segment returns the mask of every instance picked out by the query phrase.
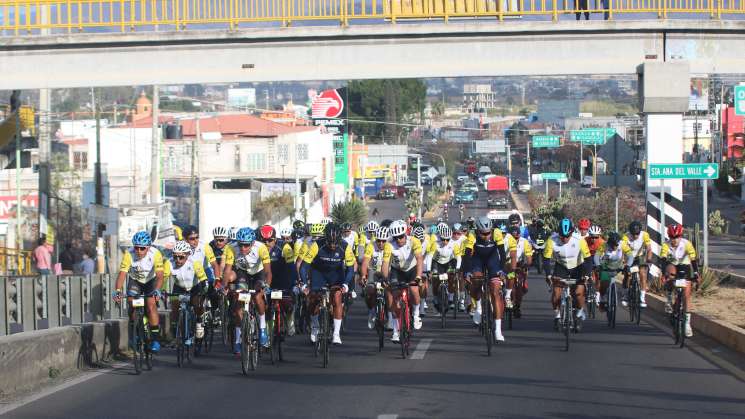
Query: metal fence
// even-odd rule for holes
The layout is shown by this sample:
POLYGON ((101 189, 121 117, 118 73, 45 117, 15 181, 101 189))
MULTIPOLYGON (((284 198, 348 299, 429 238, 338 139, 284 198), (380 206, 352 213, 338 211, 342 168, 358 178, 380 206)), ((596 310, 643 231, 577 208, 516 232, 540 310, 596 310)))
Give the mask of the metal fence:
POLYGON ((0 275, 32 275, 32 252, 10 248, 0 247, 0 275))
MULTIPOLYGON (((410 19, 444 21, 455 18, 487 18, 501 20, 507 18, 522 17, 534 20, 559 20, 562 15, 572 15, 578 12, 580 0, 125 0, 0 0, 0 35, 13 36, 42 33, 42 28, 50 33, 77 32, 113 32, 200 29, 233 29, 250 26, 288 26, 295 22, 315 22, 320 25, 348 25, 353 22, 369 24, 382 23, 394 23, 398 20, 410 19)), ((745 0, 587 0, 590 13, 607 14, 607 18, 660 19, 682 17, 692 19, 741 19, 745 11, 745 0)))
POLYGON ((126 313, 126 304, 117 305, 110 299, 116 278, 106 274, 98 275, 0 276, 0 335, 50 328, 99 320, 124 317, 126 313))

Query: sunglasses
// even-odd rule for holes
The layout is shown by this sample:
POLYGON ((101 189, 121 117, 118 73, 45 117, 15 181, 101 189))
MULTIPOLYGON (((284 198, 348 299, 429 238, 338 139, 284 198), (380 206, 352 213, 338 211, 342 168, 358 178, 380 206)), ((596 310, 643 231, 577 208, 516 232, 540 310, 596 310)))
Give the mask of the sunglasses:
POLYGON ((215 238, 215 242, 220 243, 224 242, 227 240, 224 238, 215 238))
POLYGON ((487 232, 481 231, 480 231, 477 233, 481 236, 489 236, 491 233, 492 232, 486 231, 487 232))
POLYGON ((241 243, 240 242, 239 247, 244 248, 246 248, 251 247, 251 244, 243 243, 241 243))
POLYGON ((398 235, 400 236, 394 236, 394 239, 399 240, 403 239, 407 236, 403 235, 398 235))
POLYGON ((199 236, 191 236, 187 238, 188 241, 197 240, 199 239, 199 236))
POLYGON ((146 246, 136 246, 133 248, 137 251, 144 251, 148 249, 148 247, 146 246))
POLYGON ((185 255, 174 255, 174 259, 178 260, 182 260, 187 259, 187 256, 185 255))

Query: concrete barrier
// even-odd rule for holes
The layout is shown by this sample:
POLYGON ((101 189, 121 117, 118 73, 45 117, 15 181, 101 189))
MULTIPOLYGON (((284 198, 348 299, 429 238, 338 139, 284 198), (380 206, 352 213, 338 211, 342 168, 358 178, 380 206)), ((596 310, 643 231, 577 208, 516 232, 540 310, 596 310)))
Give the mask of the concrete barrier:
MULTIPOLYGON (((696 313, 692 313, 691 320, 691 325, 695 333, 700 333, 718 342, 727 347, 740 353, 745 354, 745 329, 739 327, 723 321, 711 319, 696 313)), ((647 293, 647 299, 648 307, 660 313, 665 313, 664 309, 666 301, 664 297, 660 297, 651 293, 647 293)))
POLYGON ((127 349, 128 341, 127 319, 118 319, 20 333, 0 338, 0 396, 9 396, 33 389, 60 377, 70 376, 82 370, 101 367, 103 363, 121 355, 127 349))

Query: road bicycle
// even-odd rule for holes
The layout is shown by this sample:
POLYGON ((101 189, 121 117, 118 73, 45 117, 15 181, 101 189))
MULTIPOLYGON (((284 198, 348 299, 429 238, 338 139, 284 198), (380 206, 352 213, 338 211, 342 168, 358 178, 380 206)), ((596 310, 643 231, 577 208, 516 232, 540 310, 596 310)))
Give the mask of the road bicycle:
POLYGON ((127 296, 132 299, 128 302, 133 309, 133 319, 129 325, 130 347, 134 353, 133 360, 136 375, 141 374, 143 367, 148 370, 152 370, 152 363, 153 355, 151 351, 151 346, 152 338, 147 317, 145 315, 145 294, 135 294, 127 296))
POLYGON ((607 291, 606 298, 606 311, 607 323, 610 328, 615 328, 616 324, 616 316, 618 305, 617 285, 615 277, 618 271, 612 272, 607 291))
POLYGON ((321 299, 319 311, 319 330, 314 348, 315 356, 321 356, 323 368, 327 368, 329 363, 330 351, 331 330, 330 326, 332 318, 331 293, 334 292, 341 291, 341 286, 333 286, 331 287, 323 287, 321 290, 321 299))
POLYGON ((632 266, 629 270, 631 278, 628 291, 629 312, 630 322, 640 324, 641 310, 641 291, 639 277, 639 266, 632 266))
POLYGON ((292 303, 292 296, 284 294, 282 290, 272 290, 269 294, 271 302, 270 306, 271 310, 271 333, 270 350, 271 360, 273 364, 277 361, 284 361, 282 344, 287 334, 287 317, 283 308, 292 303))
POLYGON ((397 300, 399 310, 399 336, 401 348, 402 358, 405 359, 409 356, 410 348, 410 342, 412 331, 412 316, 410 302, 410 284, 405 282, 391 285, 391 289, 400 291, 397 300))
POLYGON ((181 293, 169 293, 166 295, 177 297, 179 305, 177 323, 176 321, 175 341, 177 361, 177 366, 182 367, 185 362, 191 363, 191 354, 194 348, 194 344, 195 328, 194 324, 196 316, 193 309, 190 304, 191 295, 189 291, 181 293))
POLYGON ((577 279, 554 278, 563 284, 560 307, 560 331, 565 335, 565 351, 569 351, 570 343, 570 331, 576 331, 576 324, 574 316, 574 307, 571 287, 576 285, 577 279))
POLYGON ((448 296, 449 286, 455 274, 450 271, 447 273, 443 273, 438 275, 439 282, 438 291, 439 292, 441 328, 445 329, 446 321, 446 317, 449 305, 448 302, 448 296))
POLYGON ((385 296, 385 290, 384 283, 380 281, 376 281, 375 284, 376 293, 375 314, 375 327, 378 338, 378 345, 379 353, 384 348, 384 336, 387 313, 387 304, 385 296))
POLYGON ((685 290, 689 283, 687 279, 683 278, 677 278, 672 284, 674 289, 673 310, 670 315, 670 319, 673 329, 673 333, 675 344, 682 348, 685 346, 686 334, 685 336, 686 316, 687 308, 685 298, 685 290))
POLYGON ((243 305, 242 312, 242 316, 240 328, 241 332, 241 350, 240 355, 242 371, 244 375, 248 375, 250 371, 254 371, 258 368, 259 352, 260 354, 258 317, 254 302, 255 290, 243 290, 237 291, 237 297, 238 303, 243 305))
POLYGON ((590 277, 586 282, 586 303, 585 305, 587 309, 588 319, 595 319, 598 308, 599 301, 597 301, 597 290, 595 286, 595 281, 597 277, 598 273, 594 271, 590 277))

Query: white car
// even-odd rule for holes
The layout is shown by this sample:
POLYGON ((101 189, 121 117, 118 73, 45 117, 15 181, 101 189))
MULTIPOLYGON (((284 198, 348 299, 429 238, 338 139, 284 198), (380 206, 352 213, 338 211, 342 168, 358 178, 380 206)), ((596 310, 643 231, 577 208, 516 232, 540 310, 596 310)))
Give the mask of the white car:
POLYGON ((593 176, 584 176, 580 184, 581 184, 582 187, 592 187, 593 185, 593 176))
POLYGON ((520 184, 518 187, 519 192, 526 193, 530 191, 531 189, 531 185, 526 183, 527 184, 520 184))

